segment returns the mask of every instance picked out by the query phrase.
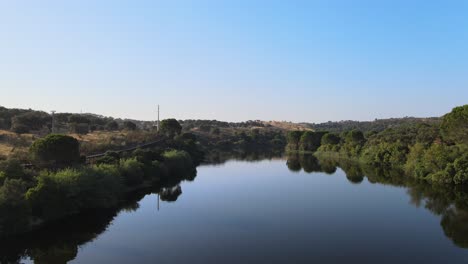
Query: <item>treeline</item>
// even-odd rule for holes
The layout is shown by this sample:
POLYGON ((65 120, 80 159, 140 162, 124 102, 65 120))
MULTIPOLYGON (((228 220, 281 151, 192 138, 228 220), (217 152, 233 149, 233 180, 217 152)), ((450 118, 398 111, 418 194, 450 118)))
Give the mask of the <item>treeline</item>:
POLYGON ((335 122, 329 121, 329 122, 314 124, 316 123, 302 123, 306 126, 316 131, 325 131, 330 132, 339 133, 352 130, 359 130, 365 133, 368 132, 380 132, 386 129, 417 124, 431 124, 435 125, 440 124, 442 118, 435 117, 429 118, 425 118, 406 117, 402 118, 376 119, 373 121, 354 121, 350 120, 335 122))
MULTIPOLYGON (((152 129, 154 122, 149 122, 133 120, 113 119, 115 118, 91 114, 57 113, 54 116, 54 132, 67 133, 72 133, 85 134, 94 131, 112 131, 119 130, 152 129)), ((27 133, 47 134, 51 132, 53 119, 51 114, 41 111, 37 111, 29 109, 10 109, 0 106, 0 129, 7 130, 20 134, 27 133)))
POLYGON ((269 125, 266 125, 262 122, 258 120, 255 121, 251 120, 243 122, 229 122, 214 120, 197 120, 189 119, 187 120, 179 121, 181 124, 184 130, 189 130, 195 128, 199 128, 203 130, 208 131, 212 128, 244 128, 261 127, 265 127, 269 125))
MULTIPOLYGON (((144 121, 125 119, 120 119, 87 113, 83 114, 71 113, 54 113, 54 133, 70 133, 85 134, 95 131, 107 131, 130 130, 142 129, 143 130, 153 130, 155 125, 154 121, 144 121)), ((38 111, 30 109, 10 109, 0 106, 0 129, 10 131, 21 134, 27 133, 44 134, 50 133, 52 129, 52 115, 43 111, 38 111)), ((220 128, 262 128, 271 127, 271 125, 265 124, 258 120, 251 120, 243 122, 228 122, 213 120, 187 120, 178 120, 184 131, 199 130, 205 132, 212 132, 216 134, 220 128)))
MULTIPOLYGON (((176 186, 181 180, 193 180, 196 174, 195 168, 203 159, 203 154, 199 149, 194 135, 186 133, 182 134, 179 125, 167 120, 162 127, 161 133, 166 137, 164 143, 150 149, 138 149, 132 152, 111 152, 89 164, 85 163, 86 159, 80 155, 80 144, 75 138, 65 135, 51 134, 41 139, 36 140, 30 148, 30 161, 32 165, 25 165, 14 159, 8 159, 0 162, 0 236, 23 233, 43 223, 88 210, 100 208, 113 208, 122 203, 123 195, 134 190, 155 185, 161 185, 176 186)), ((162 199, 175 200, 181 192, 180 186, 165 190, 161 195, 162 199)))
POLYGON ((390 168, 401 168, 409 176, 434 182, 460 184, 468 183, 468 105, 453 108, 453 111, 443 116, 440 122, 418 123, 413 123, 386 129, 380 132, 370 131, 365 133, 359 130, 352 130, 339 133, 327 132, 311 132, 293 131, 288 134, 288 151, 309 151, 324 154, 332 154, 358 160, 368 165, 390 168))
POLYGON ((228 152, 232 153, 237 152, 241 152, 262 151, 269 152, 277 150, 283 151, 286 144, 286 140, 285 133, 280 130, 254 129, 247 129, 245 130, 223 131, 215 134, 199 133, 197 134, 201 146, 206 153, 213 152, 228 152))

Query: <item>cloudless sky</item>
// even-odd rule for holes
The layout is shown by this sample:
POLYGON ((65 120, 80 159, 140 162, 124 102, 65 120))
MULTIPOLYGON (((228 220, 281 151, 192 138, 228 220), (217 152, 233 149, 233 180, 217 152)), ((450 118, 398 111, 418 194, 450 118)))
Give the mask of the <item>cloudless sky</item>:
POLYGON ((118 117, 152 120, 156 115, 156 105, 161 104, 161 118, 174 117, 180 119, 214 119, 236 121, 260 119, 317 122, 332 120, 371 120, 378 118, 412 116, 440 116, 456 106, 468 103, 468 1, 369 0, 279 1, 244 0, 182 1, 124 1, 110 0, 30 1, 0 1, 0 105, 7 107, 28 108, 66 112, 89 112, 118 117))

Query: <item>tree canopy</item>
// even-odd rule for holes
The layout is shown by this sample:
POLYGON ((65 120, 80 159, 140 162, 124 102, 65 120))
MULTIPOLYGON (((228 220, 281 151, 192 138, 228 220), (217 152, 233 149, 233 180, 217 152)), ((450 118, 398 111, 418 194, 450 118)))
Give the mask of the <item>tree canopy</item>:
POLYGON ((51 134, 43 138, 37 140, 30 146, 30 152, 34 161, 39 165, 46 165, 67 166, 77 162, 80 160, 79 142, 75 138, 65 135, 51 134))
POLYGON ((161 133, 166 135, 172 137, 181 133, 182 128, 178 121, 175 119, 164 119, 166 120, 162 120, 160 124, 160 131, 161 133))

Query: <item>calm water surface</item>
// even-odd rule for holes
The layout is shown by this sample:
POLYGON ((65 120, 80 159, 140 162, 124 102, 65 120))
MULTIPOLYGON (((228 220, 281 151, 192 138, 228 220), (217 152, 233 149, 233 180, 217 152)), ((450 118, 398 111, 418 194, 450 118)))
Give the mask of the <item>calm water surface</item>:
MULTIPOLYGON (((160 201, 158 210, 158 194, 148 194, 136 203, 117 213, 101 216, 103 222, 94 227, 87 227, 86 222, 69 224, 72 231, 60 230, 62 238, 47 239, 47 233, 35 236, 38 246, 26 247, 22 262, 32 263, 34 258, 37 263, 64 263, 71 259, 70 263, 468 263, 468 250, 462 247, 468 245, 468 214, 452 205, 450 199, 429 197, 427 191, 370 182, 368 178, 351 177, 339 168, 329 173, 317 172, 291 171, 286 164, 286 160, 266 160, 257 162, 230 161, 222 165, 198 167, 198 173, 195 181, 181 183, 182 194, 173 202, 160 201)), ((88 221, 94 225, 92 216, 88 216, 88 221)))

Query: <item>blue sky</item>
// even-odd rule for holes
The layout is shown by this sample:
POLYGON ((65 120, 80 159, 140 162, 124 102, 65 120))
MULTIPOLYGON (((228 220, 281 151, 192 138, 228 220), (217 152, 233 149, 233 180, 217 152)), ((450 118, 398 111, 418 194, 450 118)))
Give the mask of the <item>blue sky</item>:
POLYGON ((371 120, 378 118, 412 116, 441 116, 455 106, 468 103, 468 1, 332 1, 202 1, 45 1, 17 1, 0 2, 0 106, 28 108, 65 112, 92 112, 112 116, 150 120, 155 118, 156 104, 160 104, 163 118, 173 117, 181 119, 215 119, 233 121, 256 119, 319 122, 331 120, 371 120))

